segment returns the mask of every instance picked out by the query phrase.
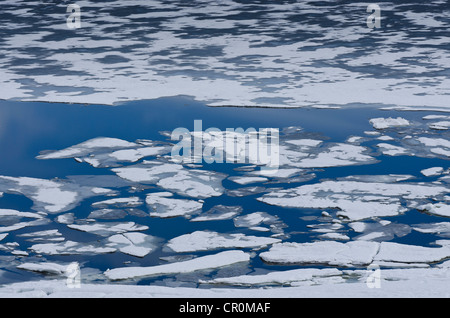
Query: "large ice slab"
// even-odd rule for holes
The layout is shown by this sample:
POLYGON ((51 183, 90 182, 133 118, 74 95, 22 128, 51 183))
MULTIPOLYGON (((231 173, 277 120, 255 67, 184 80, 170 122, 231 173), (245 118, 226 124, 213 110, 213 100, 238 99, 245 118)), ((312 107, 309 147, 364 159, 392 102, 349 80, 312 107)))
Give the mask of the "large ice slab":
POLYGON ((133 231, 146 231, 149 227, 145 225, 139 225, 134 222, 129 222, 98 222, 83 224, 69 224, 67 225, 69 228, 102 236, 109 236, 113 234, 130 232, 133 231))
POLYGON ((156 192, 148 194, 146 198, 146 202, 149 208, 150 217, 151 216, 159 217, 163 218, 181 216, 189 217, 193 214, 200 211, 203 205, 202 203, 194 200, 172 198, 173 194, 170 192, 156 192))
MULTIPOLYGON (((406 244, 402 244, 391 242, 381 242, 379 251, 374 259, 374 262, 381 261, 385 261, 407 263, 433 263, 441 261, 450 257, 450 245, 447 245, 439 247, 426 247, 406 244)), ((450 241, 447 241, 448 244, 450 241)))
POLYGON ((86 156, 91 154, 100 150, 112 150, 116 149, 136 147, 137 144, 116 138, 98 137, 67 148, 62 150, 54 151, 48 151, 36 157, 39 159, 55 159, 70 158, 86 156))
POLYGON ((117 138, 101 137, 97 137, 61 150, 52 151, 46 150, 40 155, 35 158, 40 159, 55 159, 74 158, 79 162, 85 162, 95 167, 105 167, 118 166, 118 163, 129 162, 135 162, 145 157, 161 155, 170 151, 171 147, 166 144, 159 144, 146 140, 139 140, 136 142, 130 142, 117 138))
POLYGON ((183 273, 187 273, 195 271, 213 269, 230 265, 237 263, 250 261, 250 255, 242 251, 233 250, 231 251, 226 251, 216 254, 198 257, 191 260, 147 267, 125 267, 108 270, 103 274, 111 280, 119 280, 142 277, 160 275, 165 275, 183 273))
POLYGON ((374 118, 369 120, 369 121, 373 126, 376 129, 385 129, 389 128, 406 126, 411 125, 409 121, 405 119, 400 117, 394 118, 391 117, 387 118, 383 118, 379 117, 381 118, 374 118))
POLYGON ((265 262, 277 264, 316 264, 338 266, 365 266, 372 263, 373 259, 377 253, 379 248, 379 243, 364 241, 351 241, 346 243, 342 243, 333 241, 320 241, 311 243, 300 243, 288 242, 275 244, 267 251, 260 254, 260 256, 265 262))
POLYGON ((445 195, 448 191, 446 187, 437 185, 410 183, 391 183, 369 182, 345 181, 325 181, 320 183, 300 186, 295 188, 278 190, 265 194, 257 200, 273 205, 296 208, 312 208, 316 209, 337 208, 340 210, 338 214, 345 217, 350 220, 359 220, 373 217, 392 216, 405 212, 408 209, 401 203, 403 199, 410 203, 411 207, 416 205, 412 204, 417 200, 432 199, 436 199, 445 195))
POLYGON ((304 283, 312 285, 320 283, 325 278, 333 277, 337 278, 341 277, 342 273, 340 270, 333 268, 327 269, 306 268, 302 269, 298 269, 282 271, 273 271, 266 274, 254 275, 246 275, 218 278, 210 280, 201 281, 201 283, 212 284, 221 284, 243 286, 274 285, 281 285, 285 286, 296 285, 300 283, 304 283))
POLYGON ((185 234, 172 239, 166 244, 166 247, 175 252, 185 252, 202 251, 223 248, 250 248, 261 247, 282 241, 280 239, 257 236, 247 236, 241 233, 231 234, 222 234, 212 231, 196 231, 189 234, 185 234))
POLYGON ((20 193, 30 198, 34 203, 33 209, 38 210, 42 210, 49 213, 60 213, 71 209, 83 199, 90 197, 114 193, 114 191, 109 189, 96 187, 82 186, 67 180, 51 180, 26 177, 18 177, 0 176, 0 190, 5 192, 14 193, 20 193))
POLYGON ((195 169, 188 169, 179 164, 165 163, 154 161, 149 161, 142 164, 120 168, 111 169, 120 177, 133 182, 156 184, 158 186, 162 188, 176 193, 185 196, 202 199, 214 196, 221 196, 224 190, 221 184, 226 175, 217 172, 195 169))
POLYGON ((103 244, 97 243, 90 243, 70 241, 65 241, 58 243, 47 243, 35 244, 30 247, 30 250, 37 254, 56 255, 69 255, 74 254, 93 255, 116 252, 116 248, 104 246, 103 244))
POLYGON ((117 248, 122 253, 138 257, 143 257, 155 250, 158 246, 160 239, 153 236, 142 233, 134 232, 125 232, 127 233, 116 234, 109 237, 107 245, 111 247, 117 248))

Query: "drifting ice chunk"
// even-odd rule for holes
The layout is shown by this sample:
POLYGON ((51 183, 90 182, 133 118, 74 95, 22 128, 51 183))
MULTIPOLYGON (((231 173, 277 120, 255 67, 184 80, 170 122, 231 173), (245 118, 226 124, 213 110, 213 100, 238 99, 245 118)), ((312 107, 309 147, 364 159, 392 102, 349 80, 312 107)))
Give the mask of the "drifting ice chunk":
POLYGON ((249 254, 245 253, 242 251, 226 251, 217 254, 199 257, 191 260, 168 264, 148 267, 127 267, 108 270, 103 274, 111 280, 120 280, 141 277, 150 276, 165 275, 183 273, 187 273, 200 270, 205 270, 217 268, 230 265, 241 262, 246 262, 250 259, 249 254))
POLYGON ((114 247, 123 253, 134 256, 139 257, 143 257, 147 255, 153 251, 157 247, 157 243, 159 239, 153 236, 147 235, 142 233, 130 232, 129 233, 117 234, 112 236, 108 238, 108 246, 114 247))
POLYGON ((213 196, 221 196, 224 190, 221 184, 223 179, 227 176, 220 173, 209 171, 194 169, 185 169, 182 165, 157 162, 145 162, 147 163, 128 167, 112 169, 118 176, 127 180, 135 182, 155 184, 164 189, 175 192, 180 195, 203 199, 213 196))
POLYGON ((440 121, 438 122, 430 123, 429 126, 431 129, 442 130, 448 130, 450 127, 450 121, 440 121))
POLYGON ((116 251, 116 249, 99 244, 94 244, 82 242, 66 241, 67 242, 55 243, 50 243, 36 244, 30 247, 31 250, 38 254, 59 255, 81 254, 86 255, 94 255, 106 253, 111 253, 116 251))
POLYGON ((239 206, 234 206, 216 205, 206 212, 201 215, 194 218, 190 221, 205 221, 220 220, 224 220, 232 218, 237 215, 241 213, 243 209, 239 206))
POLYGON ((336 266, 356 266, 367 265, 371 263, 379 248, 379 243, 364 241, 351 241, 346 243, 342 243, 333 241, 320 241, 311 243, 284 243, 274 244, 269 251, 261 253, 260 256, 265 262, 279 264, 320 264, 336 266))
POLYGON ((169 192, 159 192, 148 194, 146 198, 146 203, 148 204, 150 211, 150 215, 163 218, 171 217, 182 216, 188 217, 194 213, 200 211, 202 208, 203 204, 197 201, 184 199, 179 199, 169 198, 174 195, 169 192))
POLYGON ((250 183, 264 182, 268 181, 268 179, 264 177, 243 177, 238 176, 234 177, 231 177, 228 179, 236 183, 243 185, 252 184, 250 183))
POLYGON ((420 224, 413 226, 413 229, 419 232, 424 233, 430 233, 445 237, 450 237, 450 222, 440 222, 438 223, 430 223, 420 224))
POLYGON ((388 117, 390 118, 374 118, 369 120, 369 121, 375 129, 383 129, 395 127, 399 127, 406 126, 410 125, 409 121, 405 119, 400 117, 394 118, 388 117))
POLYGON ((401 205, 401 199, 411 200, 432 198, 434 199, 448 193, 448 188, 441 186, 417 184, 397 183, 393 184, 389 183, 373 182, 341 181, 326 181, 316 184, 304 185, 296 188, 276 190, 266 194, 257 199, 268 204, 286 207, 326 209, 327 208, 339 208, 338 216, 342 216, 354 221, 372 217, 393 216, 406 211, 407 209, 401 205))
POLYGON ((52 242, 63 241, 65 240, 61 233, 57 230, 43 230, 45 231, 40 231, 28 233, 20 234, 16 236, 27 238, 26 239, 27 241, 34 242, 41 242, 43 241, 48 242, 52 242))
POLYGON ((432 176, 436 176, 441 175, 444 169, 441 167, 432 167, 427 169, 421 170, 421 172, 424 176, 428 177, 432 176))
POLYGON ((420 210, 425 211, 428 213, 440 216, 449 217, 450 217, 450 206, 446 204, 442 203, 438 203, 434 204, 428 203, 430 204, 423 205, 418 207, 417 209, 420 210))
POLYGON ((129 148, 138 146, 137 144, 125 141, 120 139, 114 138, 98 137, 100 138, 95 138, 70 147, 62 150, 49 152, 37 156, 38 159, 53 159, 70 158, 84 156, 101 149, 129 148))
POLYGON ((141 199, 137 197, 131 197, 127 198, 116 198, 102 201, 96 202, 91 205, 94 207, 106 207, 112 205, 119 207, 135 207, 141 205, 142 203, 141 199))
POLYGON ((375 261, 395 262, 408 263, 431 263, 438 262, 449 257, 450 257, 450 245, 439 247, 425 247, 413 245, 402 244, 391 242, 382 242, 379 251, 374 260, 375 261))
POLYGON ((223 248, 245 248, 260 247, 279 242, 282 240, 268 237, 246 236, 240 233, 234 234, 220 234, 216 232, 208 231, 197 231, 192 233, 179 236, 170 240, 166 246, 173 251, 178 252, 188 252, 209 250, 223 248))
POLYGON ((306 268, 304 269, 300 269, 281 271, 276 271, 261 275, 244 275, 232 277, 217 278, 212 280, 204 281, 200 281, 200 283, 215 284, 223 284, 243 286, 268 285, 290 285, 294 283, 307 281, 313 285, 315 280, 327 277, 339 276, 343 275, 341 271, 337 269, 324 269, 306 268))
POLYGON ((10 192, 14 193, 18 192, 30 198, 34 203, 34 210, 44 210, 49 213, 59 213, 73 208, 77 203, 86 198, 110 193, 114 193, 114 191, 107 189, 102 189, 105 191, 98 191, 102 188, 95 187, 81 186, 71 182, 49 180, 25 177, 14 177, 0 176, 0 189, 6 192, 10 192))
POLYGON ((24 263, 20 265, 17 266, 17 268, 30 271, 43 273, 45 274, 60 275, 65 274, 68 265, 62 265, 57 263, 45 262, 47 263, 42 262, 44 263, 24 263))
POLYGON ((384 155, 392 156, 396 156, 410 154, 410 151, 407 149, 402 147, 389 144, 385 143, 381 143, 377 144, 377 146, 384 155))
POLYGON ((133 222, 113 222, 99 223, 98 222, 91 224, 81 224, 83 225, 72 224, 66 225, 70 228, 102 236, 108 236, 112 234, 129 232, 132 231, 143 231, 148 229, 148 226, 137 225, 133 222))

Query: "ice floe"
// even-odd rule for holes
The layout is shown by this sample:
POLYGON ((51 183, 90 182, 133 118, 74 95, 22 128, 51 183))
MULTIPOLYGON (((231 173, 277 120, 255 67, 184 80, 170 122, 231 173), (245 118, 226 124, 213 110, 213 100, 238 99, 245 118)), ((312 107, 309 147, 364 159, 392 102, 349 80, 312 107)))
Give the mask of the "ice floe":
POLYGON ((46 230, 42 231, 30 232, 26 233, 16 235, 19 237, 24 237, 26 241, 33 242, 57 242, 64 241, 65 239, 61 233, 57 230, 46 230))
POLYGON ((104 246, 104 245, 97 242, 95 243, 77 242, 68 240, 63 242, 57 243, 44 243, 36 244, 32 245, 29 249, 33 252, 37 254, 52 255, 69 255, 73 254, 94 255, 108 253, 112 253, 116 251, 116 248, 104 246))
POLYGON ((65 274, 68 264, 67 265, 63 265, 58 263, 47 262, 33 263, 29 262, 25 262, 25 263, 18 265, 17 268, 24 270, 43 273, 45 274, 60 275, 65 274))
POLYGON ((438 262, 450 257, 450 246, 432 247, 426 247, 414 245, 402 244, 391 242, 381 242, 379 250, 373 261, 375 262, 380 261, 384 261, 406 263, 433 263, 438 262))
POLYGON ((210 284, 221 284, 243 286, 274 285, 293 286, 299 285, 299 283, 305 283, 309 285, 313 285, 321 283, 324 278, 334 277, 339 278, 343 281, 342 277, 342 271, 334 268, 327 269, 306 268, 302 269, 298 269, 282 271, 273 271, 266 274, 254 275, 246 275, 220 278, 204 281, 200 281, 201 283, 210 284))
POLYGON ((316 264, 338 266, 365 266, 371 263, 379 248, 379 243, 366 241, 351 241, 346 243, 342 243, 333 241, 320 241, 311 243, 300 243, 288 242, 275 244, 267 251, 260 254, 260 256, 264 262, 282 264, 316 264))
POLYGON ((147 255, 157 248, 160 241, 160 239, 153 236, 142 233, 134 232, 125 232, 127 233, 117 234, 113 235, 108 238, 108 243, 105 245, 116 248, 122 253, 138 257, 143 257, 147 255))
POLYGON ((268 181, 268 179, 264 177, 244 177, 236 176, 238 177, 233 177, 227 178, 230 180, 239 184, 244 185, 255 183, 263 182, 268 181))
POLYGON ((196 217, 190 220, 195 222, 202 221, 213 221, 230 219, 240 214, 243 210, 243 208, 239 206, 234 206, 216 205, 207 211, 196 217))
POLYGON ((83 224, 69 224, 67 225, 69 228, 102 236, 109 236, 113 234, 120 233, 135 231, 146 231, 149 227, 145 225, 139 225, 134 222, 129 222, 98 222, 83 224))
POLYGON ((92 203, 92 206, 97 208, 100 207, 108 207, 112 205, 114 206, 121 207, 135 207, 143 204, 142 200, 138 197, 129 197, 127 198, 115 198, 96 202, 92 203))
POLYGON ((196 231, 192 233, 179 236, 168 241, 166 248, 175 252, 186 252, 201 251, 225 248, 259 248, 282 241, 276 238, 256 236, 247 236, 241 233, 231 234, 222 234, 212 231, 196 231))
POLYGON ((320 183, 300 186, 295 188, 278 190, 267 193, 257 199, 263 202, 274 205, 292 208, 312 208, 316 209, 335 208, 339 209, 338 215, 342 216, 350 220, 359 220, 373 217, 392 216, 408 211, 406 207, 402 205, 401 200, 411 201, 410 206, 413 206, 416 200, 432 199, 442 197, 449 191, 446 187, 435 185, 396 183, 364 182, 348 181, 325 181, 320 183))
POLYGON ((444 237, 450 237, 450 222, 438 222, 436 223, 428 223, 413 225, 412 228, 417 231, 423 233, 430 233, 438 235, 444 237))
POLYGON ((443 240, 440 247, 427 247, 389 242, 351 241, 343 243, 332 241, 319 241, 311 243, 300 243, 288 242, 275 244, 266 252, 261 253, 260 256, 265 262, 280 264, 317 264, 348 267, 366 266, 372 263, 376 264, 379 263, 387 264, 391 263, 404 264, 426 264, 439 262, 450 257, 450 247, 448 241, 443 240))
POLYGON ((432 204, 434 203, 427 203, 429 204, 422 205, 417 207, 418 210, 421 210, 434 215, 446 217, 450 217, 450 206, 445 203, 438 203, 432 204))
POLYGON ((5 192, 14 193, 20 193, 30 198, 34 203, 34 210, 42 210, 49 213, 60 213, 69 210, 74 207, 77 203, 86 198, 101 195, 114 193, 114 191, 109 189, 104 189, 96 187, 81 186, 75 183, 65 180, 50 180, 25 177, 16 177, 0 176, 0 189, 5 192))
POLYGON ((388 117, 390 118, 374 118, 369 120, 369 121, 375 129, 385 129, 389 128, 406 126, 411 125, 409 121, 405 119, 400 117, 394 118, 388 117))
POLYGON ((221 252, 216 254, 198 257, 190 260, 161 265, 145 267, 125 267, 108 270, 104 273, 110 280, 120 280, 140 277, 160 275, 165 275, 182 273, 219 268, 237 263, 249 261, 250 257, 249 254, 242 251, 232 250, 221 252))
POLYGON ((118 138, 98 137, 64 149, 55 151, 45 151, 40 155, 36 159, 56 159, 73 158, 79 162, 85 162, 95 167, 106 167, 119 166, 118 162, 135 162, 145 157, 161 155, 170 151, 171 147, 168 145, 163 145, 144 140, 138 140, 135 142, 129 142, 118 138))
POLYGON ((221 184, 226 175, 217 172, 195 169, 187 169, 182 166, 183 165, 151 161, 137 165, 120 168, 111 169, 120 177, 133 182, 156 184, 158 186, 162 188, 179 194, 185 196, 202 199, 213 196, 221 196, 224 190, 221 184))
POLYGON ((161 218, 181 216, 189 217, 193 214, 200 211, 203 205, 201 202, 193 200, 172 198, 173 194, 170 192, 156 192, 148 194, 146 198, 146 202, 149 207, 150 213, 149 211, 150 216, 161 217, 161 218))

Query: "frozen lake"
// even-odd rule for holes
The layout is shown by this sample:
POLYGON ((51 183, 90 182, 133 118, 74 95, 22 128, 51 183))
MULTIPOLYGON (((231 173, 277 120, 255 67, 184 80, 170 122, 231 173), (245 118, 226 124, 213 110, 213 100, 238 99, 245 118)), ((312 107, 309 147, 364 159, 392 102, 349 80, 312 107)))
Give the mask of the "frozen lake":
POLYGON ((82 284, 107 283, 196 288, 319 284, 333 284, 364 282, 369 264, 378 264, 387 274, 391 270, 431 270, 446 268, 445 261, 450 256, 448 195, 450 143, 448 127, 441 127, 447 117, 443 113, 416 111, 389 111, 363 106, 350 109, 294 109, 222 108, 210 107, 186 98, 167 98, 158 100, 134 102, 115 107, 96 105, 55 104, 1 101, 2 133, 0 139, 0 186, 1 282, 6 283, 65 278, 67 266, 74 261, 80 265, 82 284), (168 133, 179 127, 194 128, 194 120, 202 120, 203 128, 279 128, 280 165, 277 174, 269 175, 249 163, 174 163, 169 156, 174 142, 168 133))

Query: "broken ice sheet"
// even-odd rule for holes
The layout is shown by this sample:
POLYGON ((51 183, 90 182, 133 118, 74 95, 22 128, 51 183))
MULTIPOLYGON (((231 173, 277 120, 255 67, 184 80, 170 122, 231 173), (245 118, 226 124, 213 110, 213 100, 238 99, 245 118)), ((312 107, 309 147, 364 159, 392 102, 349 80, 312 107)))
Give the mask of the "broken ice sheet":
POLYGON ((176 193, 185 196, 202 199, 214 196, 219 196, 223 194, 224 190, 222 186, 222 180, 227 176, 218 172, 195 169, 188 169, 179 164, 165 163, 157 161, 146 161, 140 164, 121 168, 116 168, 112 169, 118 176, 127 180, 134 182, 154 184, 162 188, 176 193))
POLYGON ((64 265, 62 264, 50 262, 42 262, 38 263, 26 262, 25 263, 18 265, 17 268, 29 271, 37 272, 45 274, 54 275, 62 275, 66 273, 66 269, 69 264, 64 265))
POLYGON ((304 185, 295 188, 276 190, 265 194, 257 200, 273 205, 292 208, 312 208, 317 209, 336 208, 340 210, 337 214, 351 221, 359 220, 376 217, 393 216, 406 212, 407 208, 402 204, 405 199, 408 206, 416 206, 419 201, 429 199, 438 200, 444 196, 448 191, 446 187, 437 185, 413 183, 392 183, 370 182, 344 181, 325 181, 320 183, 304 185))
POLYGON ((0 190, 9 193, 20 193, 33 200, 34 204, 33 209, 38 211, 42 210, 48 213, 60 213, 71 209, 83 200, 90 197, 115 193, 115 191, 109 189, 96 187, 82 186, 70 181, 57 179, 52 180, 24 177, 16 177, 0 176, 0 190))
POLYGON ((239 176, 235 176, 233 177, 229 177, 228 179, 234 182, 239 184, 244 185, 255 183, 265 182, 269 180, 268 179, 264 177, 251 177, 239 176))
POLYGON ((139 206, 143 204, 142 200, 138 197, 129 197, 125 198, 121 197, 123 198, 115 198, 96 202, 92 203, 92 207, 99 208, 104 208, 112 206, 119 207, 135 207, 139 206))
POLYGON ((411 227, 406 224, 401 224, 393 223, 389 221, 382 221, 378 222, 355 222, 349 223, 349 226, 355 230, 355 232, 360 232, 361 234, 353 238, 355 240, 382 241, 387 241, 391 240, 395 237, 402 237, 408 235, 411 231, 411 227))
POLYGON ((234 206, 216 205, 207 211, 196 217, 190 220, 196 222, 200 221, 204 221, 223 220, 230 219, 241 213, 243 211, 242 207, 238 206, 234 206))
POLYGON ((403 147, 397 146, 391 144, 385 143, 380 143, 376 145, 379 149, 382 154, 390 156, 409 155, 413 155, 410 150, 403 147))
POLYGON ((434 223, 426 223, 414 225, 412 225, 412 229, 419 232, 424 233, 428 233, 437 235, 443 237, 450 238, 450 222, 438 222, 434 223))
POLYGON ((253 186, 251 187, 246 187, 235 189, 227 189, 226 192, 227 195, 233 197, 241 197, 253 195, 261 193, 268 191, 265 187, 253 186))
POLYGON ((444 171, 444 168, 442 167, 432 167, 430 168, 424 169, 420 171, 421 173, 422 174, 427 177, 437 176, 441 175, 444 171))
POLYGON ((226 251, 211 255, 203 256, 188 260, 167 264, 145 267, 125 267, 108 270, 104 273, 106 277, 112 280, 120 280, 143 277, 151 276, 166 275, 182 273, 187 273, 202 270, 208 270, 222 267, 244 262, 248 262, 250 258, 249 254, 242 251, 233 250, 229 251, 226 251))
POLYGON ((82 224, 69 224, 67 225, 69 228, 102 236, 111 236, 109 235, 135 231, 144 231, 148 229, 148 226, 143 225, 139 225, 134 222, 128 222, 97 222, 82 224))
POLYGON ((427 213, 439 216, 448 217, 450 217, 450 205, 440 202, 442 203, 430 203, 423 205, 417 207, 418 210, 423 211, 427 213))
POLYGON ((282 271, 274 271, 264 274, 245 275, 229 277, 217 278, 210 280, 199 281, 200 283, 207 284, 220 284, 242 286, 276 285, 280 285, 287 286, 296 285, 300 282, 304 282, 313 285, 319 283, 322 278, 337 277, 341 277, 343 273, 339 270, 334 268, 329 269, 301 268, 303 269, 298 269, 282 271))
POLYGON ((282 222, 277 216, 273 216, 266 212, 254 212, 249 214, 238 216, 233 219, 235 227, 246 227, 253 230, 262 231, 271 231, 275 233, 283 233, 283 228, 288 226, 282 222), (269 226, 269 228, 259 226, 263 224, 269 226))
POLYGON ((401 244, 393 242, 381 242, 379 250, 373 261, 385 261, 405 263, 436 263, 441 261, 450 257, 450 245, 445 245, 444 242, 450 243, 450 241, 443 241, 441 247, 427 247, 405 244, 401 244))
POLYGON ((143 257, 149 254, 159 246, 161 239, 153 236, 142 233, 134 232, 129 232, 125 233, 117 234, 111 236, 107 239, 108 243, 104 244, 111 247, 116 248, 121 252, 129 255, 139 257, 143 257))
POLYGON ((198 212, 202 209, 203 203, 193 200, 172 198, 173 194, 170 192, 156 192, 147 194, 146 201, 149 208, 150 216, 165 218, 171 217, 182 216, 189 218, 193 214, 198 212))
POLYGON ((23 237, 26 241, 33 242, 57 242, 64 241, 65 239, 61 233, 57 230, 42 230, 44 231, 39 231, 20 234, 16 235, 19 237, 23 237))
POLYGON ((187 252, 202 251, 225 248, 260 248, 275 243, 279 242, 282 240, 274 238, 257 236, 247 236, 241 233, 231 234, 222 234, 212 231, 196 231, 189 234, 185 234, 172 239, 166 244, 166 248, 172 251, 180 253, 181 252, 187 252))
POLYGON ((309 243, 302 243, 288 242, 275 244, 267 251, 260 254, 260 256, 265 262, 277 264, 317 264, 348 267, 366 266, 373 263, 376 264, 379 262, 385 264, 391 263, 402 264, 427 264, 439 262, 450 257, 450 241, 446 240, 439 242, 440 247, 428 247, 390 242, 379 242, 363 241, 360 240, 343 243, 332 241, 320 241, 309 243))
POLYGON ((50 223, 50 220, 46 219, 47 214, 42 212, 35 213, 33 212, 23 212, 11 209, 0 209, 0 233, 6 233, 24 228, 30 226, 38 226, 50 223))
POLYGON ((102 243, 96 242, 85 243, 87 242, 64 241, 66 242, 54 243, 44 243, 36 244, 32 245, 29 249, 35 253, 39 254, 52 255, 69 255, 73 254, 94 255, 108 253, 112 253, 116 251, 116 248, 108 247, 102 243))
POLYGON ((409 121, 405 119, 400 117, 394 118, 391 117, 387 118, 383 118, 379 117, 381 118, 374 118, 369 120, 369 121, 373 126, 376 129, 383 129, 399 127, 405 126, 409 126, 410 122, 409 121))
POLYGON ((118 166, 118 162, 135 162, 147 156, 155 156, 164 154, 170 151, 171 147, 167 144, 163 145, 157 144, 150 141, 142 141, 130 142, 115 138, 101 137, 97 137, 62 150, 54 151, 46 151, 37 157, 37 159, 53 159, 74 158, 79 162, 86 162, 95 167, 109 167, 118 166))
POLYGON ((57 159, 79 157, 88 155, 97 151, 106 149, 108 150, 126 148, 136 147, 138 144, 115 138, 100 137, 98 138, 94 138, 76 145, 70 147, 62 150, 54 151, 46 151, 37 157, 39 159, 57 159))
POLYGON ((333 241, 318 241, 310 243, 302 243, 288 242, 275 244, 267 251, 259 254, 263 261, 276 264, 317 264, 348 267, 353 266, 365 266, 371 263, 377 252, 379 247, 379 243, 364 241, 351 241, 346 243, 342 243, 333 241))

